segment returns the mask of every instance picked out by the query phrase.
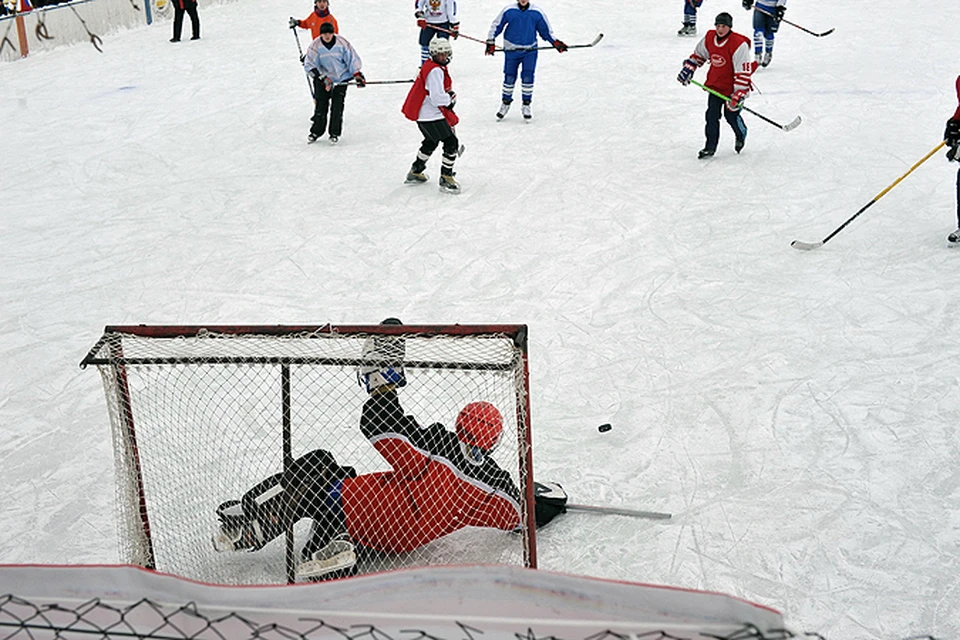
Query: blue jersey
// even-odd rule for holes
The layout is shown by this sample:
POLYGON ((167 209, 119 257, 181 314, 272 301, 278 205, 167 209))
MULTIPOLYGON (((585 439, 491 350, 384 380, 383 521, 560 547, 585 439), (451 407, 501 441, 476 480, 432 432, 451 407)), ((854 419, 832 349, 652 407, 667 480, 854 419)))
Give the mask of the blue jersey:
POLYGON ((304 64, 305 71, 309 73, 313 69, 318 69, 321 75, 329 78, 334 83, 348 81, 356 72, 361 70, 362 61, 352 46, 343 36, 335 35, 332 46, 328 49, 322 41, 322 36, 315 39, 309 46, 305 55, 304 64))
POLYGON ((552 45, 555 40, 551 27, 545 14, 537 5, 529 4, 526 9, 521 9, 519 5, 515 3, 504 8, 494 20, 488 33, 487 39, 492 40, 503 31, 505 49, 518 48, 530 48, 537 46, 537 35, 552 45))

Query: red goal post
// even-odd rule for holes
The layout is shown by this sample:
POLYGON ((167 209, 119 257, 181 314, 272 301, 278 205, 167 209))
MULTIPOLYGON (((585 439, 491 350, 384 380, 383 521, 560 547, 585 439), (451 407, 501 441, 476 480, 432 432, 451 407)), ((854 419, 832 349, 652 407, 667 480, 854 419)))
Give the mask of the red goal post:
POLYGON ((216 509, 222 502, 240 497, 264 478, 288 470, 298 457, 319 448, 331 452, 339 464, 354 467, 358 474, 375 474, 392 470, 359 430, 360 412, 368 395, 358 378, 364 344, 371 338, 403 338, 407 385, 398 391, 403 410, 423 427, 437 423, 452 431, 458 411, 469 402, 486 401, 497 407, 504 418, 503 438, 491 456, 518 488, 521 526, 518 532, 465 526, 409 552, 368 554, 359 561, 360 573, 405 567, 451 564, 512 564, 537 567, 526 325, 378 325, 147 326, 109 326, 80 364, 96 366, 103 380, 115 453, 117 518, 121 561, 210 583, 251 584, 294 582, 298 553, 309 534, 309 521, 299 522, 258 552, 215 553, 210 538, 218 528, 216 509))

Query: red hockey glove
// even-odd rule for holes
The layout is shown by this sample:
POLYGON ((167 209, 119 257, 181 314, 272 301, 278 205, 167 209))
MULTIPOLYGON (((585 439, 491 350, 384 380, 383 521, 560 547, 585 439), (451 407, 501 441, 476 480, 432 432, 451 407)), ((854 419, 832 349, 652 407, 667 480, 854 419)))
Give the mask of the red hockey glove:
POLYGON ((734 111, 741 110, 743 101, 747 98, 747 91, 743 90, 736 90, 730 98, 727 104, 727 109, 734 111))
POLYGON ((421 18, 417 20, 417 27, 421 29, 426 28, 427 24, 426 20, 421 18))
POLYGON ((358 71, 352 75, 355 80, 358 88, 362 88, 366 86, 366 81, 364 75, 359 71, 358 71))
POLYGON ((491 39, 486 41, 485 55, 493 55, 495 51, 496 46, 494 40, 491 39))
POLYGON ((568 46, 562 41, 558 39, 554 39, 553 45, 560 54, 568 50, 568 46))

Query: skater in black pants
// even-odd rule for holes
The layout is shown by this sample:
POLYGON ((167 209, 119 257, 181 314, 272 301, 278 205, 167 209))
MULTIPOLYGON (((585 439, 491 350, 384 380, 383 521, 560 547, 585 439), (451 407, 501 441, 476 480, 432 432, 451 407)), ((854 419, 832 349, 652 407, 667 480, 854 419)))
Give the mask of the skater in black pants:
MULTIPOLYGON (((944 136, 944 140, 948 148, 947 155, 948 160, 960 162, 960 104, 958 106, 952 117, 947 121, 944 136)), ((957 182, 957 207, 958 229, 948 236, 948 242, 952 245, 960 245, 960 169, 958 169, 957 182)), ((960 76, 958 76, 956 82, 956 87, 958 102, 960 103, 960 76)))
POLYGON ((197 8, 197 4, 196 0, 173 0, 173 5, 175 13, 173 27, 173 36, 170 41, 178 43, 181 39, 182 29, 184 18, 184 13, 189 14, 191 20, 192 34, 191 40, 196 40, 200 39, 200 23, 197 8))
POLYGON ((310 145, 328 131, 330 144, 338 144, 342 131, 344 105, 348 82, 353 81, 358 88, 365 87, 366 81, 360 69, 362 64, 359 56, 347 39, 334 33, 334 25, 328 22, 320 26, 320 36, 310 44, 304 58, 304 69, 313 80, 313 90, 315 106, 311 129, 307 140, 310 145), (327 129, 329 111, 329 130, 327 129))

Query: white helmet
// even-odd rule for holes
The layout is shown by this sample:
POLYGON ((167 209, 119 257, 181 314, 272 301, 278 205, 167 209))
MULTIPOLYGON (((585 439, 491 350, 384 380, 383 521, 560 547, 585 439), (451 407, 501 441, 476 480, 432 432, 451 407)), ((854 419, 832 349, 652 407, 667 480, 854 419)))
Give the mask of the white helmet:
POLYGON ((429 43, 429 53, 432 59, 441 54, 446 54, 448 60, 452 59, 452 47, 448 38, 442 38, 439 36, 434 36, 429 43))

